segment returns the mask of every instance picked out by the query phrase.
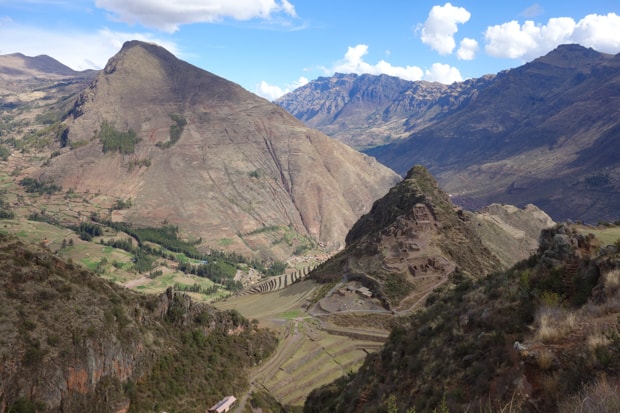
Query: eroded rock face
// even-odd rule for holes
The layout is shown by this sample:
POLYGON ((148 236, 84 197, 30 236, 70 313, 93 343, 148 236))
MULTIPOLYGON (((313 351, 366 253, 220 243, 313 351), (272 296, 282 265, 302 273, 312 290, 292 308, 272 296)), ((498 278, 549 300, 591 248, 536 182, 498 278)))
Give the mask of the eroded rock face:
POLYGON ((397 175, 374 160, 305 126, 281 108, 246 91, 237 85, 179 60, 160 47, 139 42, 129 42, 111 59, 104 70, 76 102, 72 118, 67 120, 70 141, 86 143, 81 148, 63 153, 38 172, 41 178, 59 181, 63 187, 132 199, 132 205, 125 218, 135 224, 150 225, 166 220, 217 248, 226 247, 241 253, 261 251, 267 254, 285 255, 291 251, 269 251, 270 239, 244 240, 243 236, 264 227, 276 226, 288 228, 334 250, 342 247, 345 234, 358 217, 369 209, 373 201, 383 195, 399 179, 397 175), (96 135, 104 120, 123 133, 132 129, 140 140, 131 154, 104 153, 96 135), (184 122, 178 141, 171 141, 171 128, 178 124, 184 122))
POLYGON ((549 261, 558 263, 570 259, 575 253, 575 251, 579 244, 578 239, 578 234, 572 231, 568 226, 562 224, 541 232, 539 243, 539 250, 543 252, 543 258, 549 261))

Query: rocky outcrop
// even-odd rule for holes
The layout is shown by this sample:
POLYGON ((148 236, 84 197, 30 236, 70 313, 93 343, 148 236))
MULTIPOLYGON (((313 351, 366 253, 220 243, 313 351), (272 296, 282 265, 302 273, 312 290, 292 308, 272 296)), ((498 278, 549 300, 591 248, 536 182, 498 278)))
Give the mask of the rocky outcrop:
POLYGON ((447 281, 456 272, 474 277, 489 273, 501 266, 499 260, 482 242, 469 223, 450 201, 446 193, 440 190, 436 181, 424 167, 416 166, 410 170, 405 179, 395 186, 382 198, 376 201, 369 213, 362 216, 347 235, 347 246, 345 250, 312 272, 309 277, 321 282, 348 281, 355 279, 371 289, 375 297, 380 299, 384 307, 393 311, 408 312, 423 304, 424 299, 431 291, 447 281))

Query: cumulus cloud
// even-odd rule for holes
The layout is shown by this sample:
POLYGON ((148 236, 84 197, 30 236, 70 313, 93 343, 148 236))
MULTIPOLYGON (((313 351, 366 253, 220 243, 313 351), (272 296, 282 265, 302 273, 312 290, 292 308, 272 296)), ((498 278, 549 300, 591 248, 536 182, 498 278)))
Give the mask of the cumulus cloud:
POLYGON ((58 60, 64 64, 76 70, 99 69, 105 66, 108 59, 118 52, 125 41, 132 40, 141 40, 159 44, 178 56, 179 50, 174 43, 160 39, 153 35, 148 33, 115 32, 105 28, 93 33, 76 31, 52 31, 37 27, 17 24, 7 19, 0 22, 0 54, 14 53, 19 52, 31 56, 46 54, 58 60))
POLYGON ((515 21, 488 27, 485 33, 486 51, 489 55, 496 57, 518 58, 528 60, 545 54, 559 45, 567 43, 578 43, 584 46, 593 48, 601 52, 614 53, 620 52, 620 17, 613 12, 606 15, 591 14, 585 17, 578 22, 568 17, 551 18, 545 25, 535 24, 532 20, 525 21, 522 25, 515 21))
POLYGON ((383 59, 374 65, 367 63, 363 58, 368 52, 368 46, 364 44, 359 44, 353 47, 348 47, 343 60, 339 61, 332 69, 326 69, 326 72, 331 73, 337 72, 344 73, 365 73, 378 75, 379 74, 385 74, 399 77, 404 79, 413 81, 422 79, 424 73, 421 68, 414 66, 394 66, 383 59))
POLYGON ((429 81, 434 81, 446 84, 450 84, 454 82, 459 82, 463 80, 459 70, 458 69, 447 64, 435 63, 430 67, 432 68, 426 70, 424 78, 429 81))
POLYGON ((428 45, 434 50, 443 55, 450 54, 456 46, 454 35, 458 30, 457 25, 465 23, 470 19, 471 15, 465 8, 452 6, 451 3, 447 3, 443 6, 433 6, 426 21, 423 25, 421 31, 421 39, 423 43, 428 45))
POLYGON ((129 24, 134 24, 138 23, 142 25, 171 33, 177 31, 180 25, 204 22, 216 22, 228 18, 236 20, 269 19, 278 13, 291 17, 296 17, 295 7, 287 0, 181 0, 96 0, 96 6, 111 12, 114 18, 129 24))
POLYGON ((465 38, 460 41, 460 46, 457 52, 457 58, 460 60, 474 60, 475 56, 478 49, 478 42, 474 39, 469 38, 465 38))
POLYGON ((324 68, 325 73, 330 75, 336 72, 343 73, 371 74, 375 75, 384 74, 401 78, 407 80, 414 81, 423 80, 436 81, 449 84, 453 82, 462 80, 459 70, 446 64, 434 63, 430 69, 424 70, 417 66, 395 66, 384 60, 382 60, 375 64, 371 64, 365 61, 364 57, 368 52, 368 46, 363 44, 359 44, 353 47, 349 47, 343 59, 338 62, 330 69, 324 68))
POLYGON ((294 90, 299 87, 303 86, 310 81, 306 78, 301 76, 298 80, 283 88, 275 85, 270 84, 265 81, 261 81, 261 82, 257 87, 255 93, 271 101, 273 101, 286 94, 294 90))
POLYGON ((571 37, 574 41, 585 46, 594 48, 599 51, 614 54, 620 52, 620 17, 614 13, 610 13, 606 15, 591 14, 585 17, 577 23, 571 37))

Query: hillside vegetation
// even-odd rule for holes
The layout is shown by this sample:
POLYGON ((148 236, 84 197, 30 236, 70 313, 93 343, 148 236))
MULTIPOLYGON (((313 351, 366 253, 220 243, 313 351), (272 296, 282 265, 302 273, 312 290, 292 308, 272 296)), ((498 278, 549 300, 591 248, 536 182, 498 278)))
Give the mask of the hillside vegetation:
POLYGON ((0 392, 0 411, 23 412, 31 411, 48 412, 76 411, 111 412, 125 411, 134 412, 160 411, 201 412, 226 395, 244 390, 248 386, 246 370, 264 360, 275 349, 276 339, 272 334, 261 329, 235 311, 218 311, 211 307, 193 302, 187 295, 170 289, 161 295, 140 295, 101 279, 91 272, 57 258, 44 248, 24 244, 13 237, 0 234, 0 300, 3 304, 0 316, 1 341, 0 392))
POLYGON ((454 274, 449 281, 430 295, 421 311, 405 319, 395 327, 382 351, 368 357, 359 372, 313 392, 306 403, 304 412, 351 412, 444 411, 567 412, 616 412, 620 403, 618 393, 620 358, 620 270, 618 266, 620 242, 605 247, 592 235, 585 235, 563 225, 542 232, 539 252, 506 271, 492 273, 477 280, 454 274))

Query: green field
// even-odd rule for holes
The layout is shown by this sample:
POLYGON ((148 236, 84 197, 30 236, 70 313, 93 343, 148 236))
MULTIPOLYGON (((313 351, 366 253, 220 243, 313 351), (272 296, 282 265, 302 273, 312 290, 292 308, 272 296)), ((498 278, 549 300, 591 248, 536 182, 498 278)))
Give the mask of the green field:
POLYGON ((598 226, 594 227, 578 225, 573 226, 581 233, 586 234, 594 234, 601 242, 603 246, 608 245, 613 245, 620 240, 620 226, 598 226))

